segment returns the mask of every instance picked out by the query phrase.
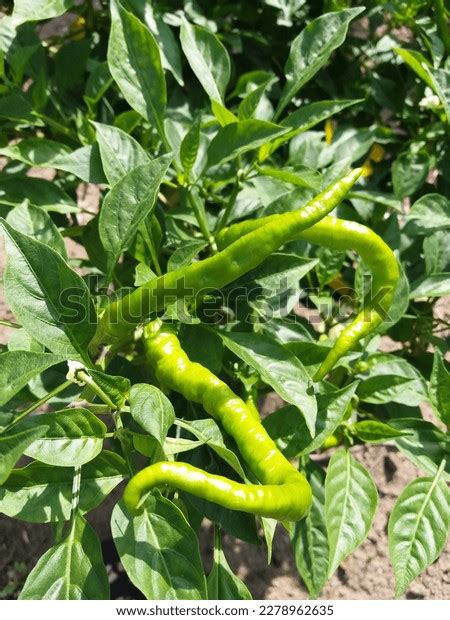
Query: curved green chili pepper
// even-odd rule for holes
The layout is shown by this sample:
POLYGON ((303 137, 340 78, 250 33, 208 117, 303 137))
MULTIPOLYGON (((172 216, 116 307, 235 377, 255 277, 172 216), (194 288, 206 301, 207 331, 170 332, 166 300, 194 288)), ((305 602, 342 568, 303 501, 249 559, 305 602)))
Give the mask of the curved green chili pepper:
MULTIPOLYGON (((340 251, 355 250, 373 273, 372 296, 366 300, 363 310, 356 317, 341 333, 314 377, 314 381, 319 381, 331 370, 338 360, 360 340, 371 332, 386 319, 400 275, 397 259, 387 244, 369 228, 356 222, 343 220, 328 215, 309 229, 291 235, 290 241, 299 239, 340 251)), ((218 246, 222 248, 261 227, 265 228, 270 224, 281 223, 288 214, 267 216, 258 220, 248 220, 231 226, 223 230, 217 237, 218 246)))
POLYGON ((237 238, 224 250, 211 257, 165 274, 141 286, 118 301, 109 304, 99 322, 99 327, 92 347, 102 343, 110 343, 121 339, 137 325, 141 323, 153 313, 162 310, 177 299, 203 297, 212 291, 222 288, 257 266, 294 236, 319 221, 342 201, 361 174, 361 169, 355 169, 325 190, 301 209, 284 215, 282 220, 274 222, 268 221, 266 226, 253 230, 241 238, 237 238))
POLYGON ((213 475, 183 462, 164 462, 156 463, 142 470, 131 479, 124 492, 124 500, 130 511, 137 511, 142 495, 157 486, 165 485, 182 490, 229 508, 276 519, 296 521, 304 516, 311 503, 311 489, 306 479, 279 451, 254 413, 227 385, 202 365, 191 361, 181 347, 177 335, 157 321, 144 328, 144 339, 147 359, 161 385, 180 393, 187 399, 201 404, 210 415, 220 422, 228 434, 234 438, 242 455, 261 484, 242 484, 221 476, 213 475))

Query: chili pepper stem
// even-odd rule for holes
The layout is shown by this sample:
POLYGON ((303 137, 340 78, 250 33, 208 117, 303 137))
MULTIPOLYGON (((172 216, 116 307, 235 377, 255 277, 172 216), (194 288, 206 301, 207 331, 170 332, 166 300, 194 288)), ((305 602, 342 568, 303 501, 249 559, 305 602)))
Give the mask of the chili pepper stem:
POLYGON ((155 269, 156 274, 161 277, 162 271, 160 265, 158 257, 154 243, 149 234, 147 228, 145 221, 141 227, 140 231, 144 239, 144 241, 150 253, 152 263, 155 269))

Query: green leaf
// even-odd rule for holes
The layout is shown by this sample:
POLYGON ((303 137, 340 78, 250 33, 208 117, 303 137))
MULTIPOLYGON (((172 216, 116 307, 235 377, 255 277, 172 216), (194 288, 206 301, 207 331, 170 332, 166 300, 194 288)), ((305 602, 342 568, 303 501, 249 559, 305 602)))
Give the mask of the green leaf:
POLYGON ((22 93, 17 92, 13 92, 8 95, 2 96, 0 100, 0 118, 8 119, 9 121, 22 123, 34 126, 41 126, 43 123, 33 113, 33 108, 30 102, 22 93))
MULTIPOLYGON (((13 470, 7 480, 0 488, 0 512, 10 517, 33 523, 41 523, 65 521, 69 520, 71 512, 74 471, 73 467, 56 467, 35 461, 23 468, 13 470)), ((124 460, 114 452, 103 451, 94 459, 81 467, 80 500, 79 506, 81 513, 89 512, 103 502, 115 487, 128 477, 128 470, 124 460)))
POLYGON ((450 122, 450 72, 445 68, 436 68, 432 67, 429 61, 418 51, 397 48, 393 50, 403 58, 403 59, 410 67, 435 93, 439 98, 443 106, 448 122, 450 122))
POLYGON ((366 443, 383 443, 398 437, 403 436, 408 434, 407 431, 400 431, 388 425, 377 420, 362 420, 364 421, 359 421, 353 424, 349 427, 350 432, 360 439, 362 441, 366 443))
POLYGON ((438 230, 423 239, 423 249, 425 264, 425 270, 427 275, 433 275, 437 273, 442 273, 450 263, 450 247, 447 241, 447 233, 443 230, 438 230))
POLYGON ((183 349, 191 361, 199 363, 204 366, 214 374, 220 375, 223 367, 223 358, 224 348, 223 343, 219 335, 215 332, 204 328, 201 323, 197 325, 191 325, 185 324, 179 334, 181 345, 183 349))
POLYGON ((180 146, 180 161, 185 173, 188 178, 196 162, 200 144, 200 132, 201 120, 199 115, 185 135, 180 146))
POLYGON ((450 122, 450 71, 445 68, 433 68, 426 66, 424 68, 430 79, 433 89, 440 100, 443 106, 447 120, 447 122, 450 122))
POLYGON ((389 552, 394 571, 396 582, 396 598, 402 596, 412 581, 438 558, 445 546, 450 524, 450 500, 448 486, 442 478, 442 472, 440 468, 434 477, 418 478, 407 485, 398 498, 389 519, 388 532, 389 552))
POLYGON ((276 519, 261 517, 261 524, 263 531, 266 545, 267 549, 267 563, 270 564, 272 560, 273 548, 273 541, 278 523, 276 519))
POLYGON ((109 254, 109 272, 113 270, 121 254, 129 248, 140 226, 153 209, 155 204, 160 185, 172 160, 172 155, 165 155, 132 170, 120 179, 109 192, 105 199, 100 213, 99 228, 100 237, 105 249, 109 254))
POLYGON ((199 253, 202 250, 207 246, 207 242, 199 240, 193 239, 189 241, 184 242, 183 245, 176 249, 170 257, 168 261, 167 268, 168 272, 191 264, 193 260, 199 253))
POLYGON ((180 32, 180 39, 182 48, 192 70, 210 99, 217 101, 223 104, 225 93, 230 77, 230 59, 227 50, 215 35, 207 29, 194 25, 190 24, 187 20, 183 19, 180 32))
POLYGON ((223 432, 214 420, 209 418, 189 421, 178 421, 178 425, 192 433, 197 439, 210 448, 231 467, 235 470, 238 475, 245 479, 246 477, 238 458, 234 452, 228 448, 224 440, 223 432))
POLYGON ((246 286, 248 291, 257 292, 256 298, 249 297, 248 304, 257 310, 259 316, 273 319, 274 315, 283 317, 290 312, 298 301, 300 293, 299 281, 317 265, 318 260, 301 257, 296 255, 277 252, 266 259, 259 267, 249 272, 233 283, 232 287, 246 286))
POLYGON ((142 147, 133 137, 116 127, 95 122, 92 122, 96 129, 97 139, 99 144, 103 168, 109 184, 112 186, 116 183, 126 174, 138 166, 150 163, 150 158, 142 147))
POLYGON ((427 385, 420 372, 406 360, 394 355, 381 353, 376 353, 369 356, 366 361, 368 365, 367 371, 358 375, 361 379, 357 394, 360 399, 366 402, 380 404, 390 402, 395 402, 411 406, 418 405, 427 399, 427 385))
POLYGON ((79 408, 73 408, 34 416, 26 423, 39 427, 43 425, 47 427, 46 434, 29 445, 25 451, 27 455, 49 465, 65 467, 82 465, 92 460, 101 452, 107 428, 103 422, 87 409, 79 408))
POLYGON ((17 206, 8 213, 6 220, 14 229, 39 241, 50 247, 60 254, 63 259, 67 260, 67 254, 63 238, 58 229, 48 214, 43 210, 37 207, 25 203, 17 206))
POLYGON ((328 564, 329 550, 327 533, 325 521, 325 473, 320 466, 309 460, 305 468, 305 473, 312 489, 312 505, 305 518, 295 524, 291 537, 297 569, 308 590, 311 598, 318 598, 328 578, 328 564))
POLYGON ((399 449, 414 465, 427 474, 434 476, 441 462, 446 459, 445 474, 446 480, 450 480, 450 460, 448 457, 450 450, 450 438, 435 425, 420 418, 391 418, 388 423, 393 427, 406 433, 403 437, 397 437, 394 441, 399 449))
POLYGON ((157 277, 153 270, 145 263, 140 262, 136 265, 134 281, 134 285, 138 287, 149 282, 151 280, 157 277))
POLYGON ((310 454, 321 447, 325 439, 331 435, 343 421, 350 405, 352 397, 356 390, 357 382, 338 390, 317 395, 317 404, 318 410, 315 425, 315 434, 312 438, 304 420, 296 408, 288 405, 276 411, 265 418, 263 424, 269 434, 276 442, 287 458, 291 458, 302 455, 310 454))
POLYGON ((63 14, 74 5, 75 0, 15 0, 14 5, 14 10, 12 16, 16 26, 28 21, 39 21, 56 17, 63 14))
POLYGON ((397 283, 392 302, 386 315, 385 319, 374 332, 376 334, 381 334, 392 328, 394 324, 401 320, 403 316, 407 311, 409 303, 410 287, 409 281, 406 272, 402 263, 398 262, 400 277, 397 283))
POLYGON ((106 181, 102 166, 98 144, 94 144, 81 147, 70 153, 63 155, 52 161, 52 167, 72 174, 84 181, 88 183, 105 183, 106 181))
POLYGON ((334 50, 344 42, 350 22, 363 11, 363 6, 351 9, 346 9, 336 12, 324 14, 310 22, 302 32, 291 42, 289 56, 285 66, 286 83, 283 89, 274 118, 278 119, 287 105, 298 92, 326 63, 334 50))
POLYGON ((257 148, 268 141, 288 132, 288 129, 266 121, 252 119, 229 124, 221 128, 211 142, 208 148, 208 165, 213 166, 219 163, 224 162, 250 150, 257 148))
POLYGON ((412 221, 415 229, 424 234, 428 234, 433 231, 439 231, 450 227, 450 202, 446 197, 439 194, 426 194, 417 200, 413 205, 407 219, 412 221))
MULTIPOLYGON (((370 127, 343 127, 338 129, 335 134, 331 144, 326 146, 318 145, 318 152, 313 162, 300 162, 320 168, 332 165, 337 168, 339 177, 343 173, 342 166, 348 167, 361 158, 367 156, 371 146, 380 138, 380 130, 374 125, 370 127)), ((294 162, 299 157, 305 158, 305 154, 301 152, 297 152, 296 140, 293 140, 290 146, 291 158, 294 162)), ((308 142, 312 139, 305 135, 304 140, 308 142)), ((312 136, 316 135, 313 131, 312 136)), ((329 183, 332 179, 328 178, 329 183)))
POLYGON ((368 471, 357 461, 353 458, 348 450, 340 449, 331 457, 328 467, 325 484, 325 516, 330 550, 328 576, 332 576, 342 561, 356 549, 366 537, 372 524, 377 505, 377 492, 376 487, 368 471))
POLYGON ((107 600, 110 596, 108 578, 102 556, 100 541, 97 535, 82 515, 78 513, 75 518, 67 535, 62 541, 51 548, 42 556, 28 577, 20 595, 20 600, 107 600))
POLYGON ((159 14, 155 12, 149 1, 144 3, 140 0, 126 0, 125 6, 130 6, 135 14, 146 24, 154 36, 158 44, 161 55, 162 66, 171 72, 180 85, 184 86, 182 75, 181 57, 178 44, 172 31, 159 14))
POLYGON ((238 122, 239 120, 234 113, 229 110, 222 104, 212 99, 211 104, 211 108, 214 115, 218 121, 221 126, 223 127, 229 124, 238 122))
POLYGON ((22 328, 13 330, 9 337, 7 345, 9 351, 28 351, 40 353, 44 352, 44 347, 33 338, 24 328, 22 328))
POLYGON ((12 16, 4 15, 2 20, 0 22, 0 50, 6 54, 9 50, 17 34, 16 28, 13 21, 12 16))
POLYGON ((411 288, 409 298, 411 299, 415 299, 423 297, 441 297, 450 295, 450 273, 436 273, 431 275, 426 275, 411 283, 411 288))
POLYGON ((175 413, 172 405, 168 398, 159 389, 154 386, 146 384, 136 384, 131 387, 129 402, 131 415, 136 422, 163 446, 169 429, 173 425, 175 418, 175 413))
POLYGON ((258 166, 257 169, 262 175, 278 179, 296 186, 311 188, 317 190, 320 188, 322 181, 322 175, 318 172, 310 168, 304 166, 296 165, 297 166, 280 167, 262 166, 258 166))
POLYGON ((79 211, 79 209, 74 201, 62 190, 55 183, 41 179, 28 177, 12 176, 3 175, 0 179, 0 204, 4 204, 12 206, 17 206, 27 201, 32 205, 43 209, 47 211, 51 211, 59 213, 74 213, 79 211))
POLYGON ((419 77, 429 86, 433 89, 433 84, 428 73, 425 68, 430 66, 429 61, 418 51, 414 50, 410 50, 399 48, 394 48, 394 52, 398 54, 419 77))
POLYGON ((181 438, 177 438, 167 437, 164 443, 163 447, 163 451, 166 456, 167 457, 186 452, 193 450, 203 445, 205 443, 202 441, 198 441, 181 438))
POLYGON ((95 382, 114 405, 117 409, 121 409, 127 401, 131 386, 130 379, 113 374, 104 373, 95 369, 89 369, 89 374, 95 382))
POLYGON ((10 351, 0 354, 0 406, 7 402, 24 387, 31 379, 45 370, 61 362, 65 361, 65 356, 46 353, 19 350, 15 351, 10 351))
POLYGON ((289 132, 265 145, 260 148, 259 156, 259 160, 263 161, 284 143, 297 135, 310 129, 319 123, 349 107, 361 102, 364 100, 326 100, 315 102, 302 106, 280 121, 279 125, 290 128, 289 132))
POLYGON ((16 160, 21 161, 31 166, 40 167, 52 167, 53 160, 58 160, 61 156, 68 155, 72 151, 67 145, 50 140, 39 138, 26 138, 17 143, 8 145, 0 149, 0 155, 16 160))
POLYGON ((79 358, 90 366, 87 348, 96 331, 96 314, 86 285, 80 276, 70 269, 58 253, 40 242, 16 231, 3 220, 8 260, 4 278, 7 300, 16 318, 34 337, 51 351, 75 359, 79 358))
POLYGON ((252 368, 260 374, 262 380, 273 388, 283 399, 299 408, 304 418, 311 435, 314 436, 317 412, 317 404, 313 394, 311 382, 300 361, 291 353, 281 345, 269 338, 260 334, 230 332, 226 334, 220 334, 225 346, 252 368))
POLYGON ((172 502, 155 492, 148 495, 145 501, 143 514, 132 517, 126 512, 122 502, 116 505, 112 513, 111 528, 115 544, 121 560, 129 578, 148 600, 198 600, 207 598, 206 582, 200 556, 197 537, 181 512, 172 502))
POLYGON ((229 565, 226 558, 222 547, 220 530, 216 530, 215 538, 213 565, 210 573, 207 579, 208 597, 209 600, 252 600, 251 594, 241 579, 234 574, 229 565))
POLYGON ((400 199, 411 196, 422 187, 429 173, 431 162, 429 155, 425 152, 412 153, 411 151, 405 151, 398 156, 392 166, 392 180, 395 196, 400 199))
POLYGON ((352 189, 347 196, 354 204, 360 202, 369 203, 373 203, 381 205, 402 213, 402 208, 401 201, 393 197, 391 193, 382 192, 377 190, 360 189, 356 190, 352 189))
POLYGON ((0 485, 2 485, 8 478, 16 463, 23 454, 26 449, 33 441, 46 433, 48 427, 42 426, 37 428, 21 430, 14 429, 0 434, 0 485))
POLYGON ((165 136, 163 119, 167 100, 166 85, 158 44, 148 28, 136 17, 131 13, 125 10, 118 0, 111 0, 111 27, 107 55, 110 72, 130 106, 150 122, 154 124, 163 140, 165 136))
POLYGON ((110 73, 108 65, 106 61, 101 62, 96 62, 92 69, 90 70, 88 78, 85 85, 84 99, 89 108, 89 112, 95 115, 97 104, 101 101, 113 82, 113 79, 110 73))
POLYGON ((437 348, 434 354, 433 366, 430 380, 429 391, 430 397, 430 401, 436 414, 448 428, 450 425, 450 373, 446 367, 443 355, 437 348))
POLYGON ((246 95, 239 104, 238 113, 239 121, 254 118, 264 93, 277 79, 275 76, 270 76, 262 82, 259 86, 255 88, 246 95))

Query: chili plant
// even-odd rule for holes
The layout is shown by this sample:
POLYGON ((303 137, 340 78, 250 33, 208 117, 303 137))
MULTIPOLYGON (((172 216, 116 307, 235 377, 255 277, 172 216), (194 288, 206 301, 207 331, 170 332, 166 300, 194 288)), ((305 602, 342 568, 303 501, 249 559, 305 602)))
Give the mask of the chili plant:
POLYGON ((8 310, 2 319, 6 340, 0 359, 0 513, 29 523, 52 523, 55 542, 26 577, 20 598, 106 599, 111 596, 99 538, 90 522, 90 513, 112 495, 115 504, 110 517, 115 547, 130 581, 149 599, 251 599, 247 586, 231 571, 222 548, 222 534, 267 547, 269 563, 277 524, 289 534, 299 576, 315 599, 339 566, 368 536, 377 508, 377 488, 369 470, 358 460, 356 446, 384 443, 399 451, 422 472, 399 495, 390 516, 387 536, 398 598, 440 554, 446 544, 449 522, 450 377, 445 358, 447 322, 436 312, 436 300, 450 292, 448 237, 450 210, 446 196, 449 122, 448 14, 443 1, 412 3, 406 13, 394 3, 370 3, 367 9, 344 2, 252 2, 192 2, 17 0, 0 21, 0 155, 5 159, 0 178, 0 208, 7 260, 3 281, 8 310), (204 517, 214 523, 214 559, 206 577, 198 542, 204 517), (280 408, 261 418, 260 410, 268 393, 278 394, 280 408), (394 353, 378 352, 389 339, 396 341, 394 353), (397 41, 398 27, 408 28, 408 41, 397 41), (432 409, 424 419, 420 407, 428 403, 432 409), (99 197, 87 204, 84 193, 99 197))

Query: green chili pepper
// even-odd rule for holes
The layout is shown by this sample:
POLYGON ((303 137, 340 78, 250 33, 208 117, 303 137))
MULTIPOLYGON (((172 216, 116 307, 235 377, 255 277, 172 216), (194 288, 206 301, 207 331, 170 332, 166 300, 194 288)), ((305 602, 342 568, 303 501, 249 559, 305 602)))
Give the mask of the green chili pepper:
POLYGON ((181 347, 178 338, 169 328, 162 326, 160 321, 154 321, 143 330, 147 361, 154 369, 156 377, 162 386, 179 392, 187 399, 201 404, 210 415, 221 423, 226 432, 234 438, 243 457, 251 468, 261 485, 239 483, 221 476, 213 475, 183 462, 164 462, 156 463, 142 470, 131 479, 124 492, 125 503, 131 511, 137 511, 143 494, 158 486, 167 485, 172 488, 179 489, 229 508, 276 519, 295 521, 303 517, 309 508, 312 497, 310 487, 305 477, 291 465, 279 451, 254 413, 227 385, 202 365, 191 361, 181 347))
MULTIPOLYGON (((357 252, 372 272, 373 279, 371 296, 366 299, 363 310, 356 317, 341 333, 314 377, 315 382, 321 380, 333 367, 342 356, 346 353, 361 339, 373 331, 388 315, 400 274, 397 259, 387 244, 375 233, 364 225, 351 221, 347 221, 326 215, 322 220, 306 230, 292 234, 290 240, 301 239, 339 251, 353 250, 357 252)), ((245 235, 250 234, 261 227, 265 228, 270 224, 281 223, 290 213, 270 216, 257 220, 248 220, 231 226, 223 230, 217 238, 218 247, 223 248, 245 235)))
POLYGON ((257 266, 294 236, 319 221, 342 201, 361 174, 361 169, 355 169, 325 190, 301 209, 284 215, 282 220, 267 221, 267 226, 258 227, 241 238, 236 238, 227 248, 213 256, 185 267, 173 271, 154 279, 117 301, 109 304, 101 318, 99 326, 92 348, 102 343, 111 343, 122 339, 137 325, 154 313, 162 310, 169 304, 180 298, 197 298, 202 297, 229 284, 257 266))

